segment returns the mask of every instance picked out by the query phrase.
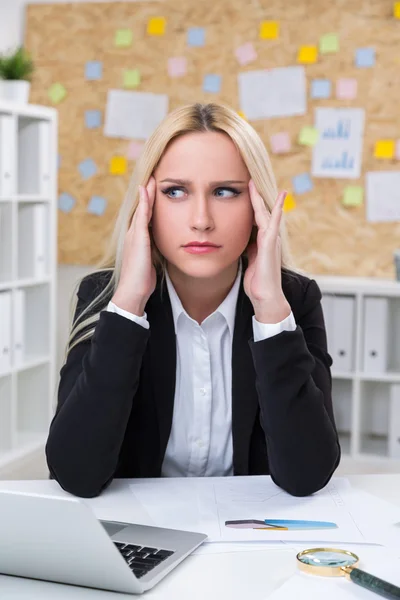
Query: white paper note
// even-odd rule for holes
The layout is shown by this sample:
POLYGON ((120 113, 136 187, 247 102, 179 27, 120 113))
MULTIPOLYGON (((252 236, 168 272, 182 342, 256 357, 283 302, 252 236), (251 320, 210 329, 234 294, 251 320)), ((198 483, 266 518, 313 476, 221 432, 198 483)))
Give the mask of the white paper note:
POLYGON ((400 171, 389 171, 391 172, 380 171, 376 172, 368 172, 366 175, 366 202, 367 220, 370 222, 379 222, 400 221, 400 171))
POLYGON ((242 110, 248 119, 253 120, 268 118, 301 115, 306 114, 306 83, 304 67, 300 66, 251 71, 240 73, 238 78, 240 105, 242 110))
POLYGON ((312 175, 316 177, 333 178, 359 178, 361 173, 362 148, 365 114, 364 109, 349 109, 317 108, 315 112, 315 126, 319 133, 319 140, 313 148, 312 169, 312 175))
POLYGON ((143 92, 135 92, 123 90, 109 90, 107 102, 104 130, 104 135, 110 137, 114 137, 130 139, 147 139, 165 117, 168 112, 168 96, 164 94, 158 94, 143 92))

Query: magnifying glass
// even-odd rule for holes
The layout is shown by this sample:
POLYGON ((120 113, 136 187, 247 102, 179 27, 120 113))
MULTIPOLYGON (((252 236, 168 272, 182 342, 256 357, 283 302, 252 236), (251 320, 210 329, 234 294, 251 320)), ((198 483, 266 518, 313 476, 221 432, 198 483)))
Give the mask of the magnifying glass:
POLYGON ((359 557, 350 551, 332 548, 314 548, 305 550, 297 554, 297 564, 300 570, 307 573, 321 576, 334 577, 344 576, 353 582, 383 597, 391 600, 396 599, 400 599, 400 588, 368 573, 358 568, 359 557))

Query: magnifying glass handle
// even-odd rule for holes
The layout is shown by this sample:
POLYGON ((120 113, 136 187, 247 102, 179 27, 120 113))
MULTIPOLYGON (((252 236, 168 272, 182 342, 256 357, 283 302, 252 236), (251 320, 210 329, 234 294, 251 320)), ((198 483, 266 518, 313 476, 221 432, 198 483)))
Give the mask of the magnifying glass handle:
POLYGON ((360 569, 352 567, 342 567, 342 569, 350 580, 359 585, 387 599, 392 600, 400 599, 400 588, 390 583, 360 569))

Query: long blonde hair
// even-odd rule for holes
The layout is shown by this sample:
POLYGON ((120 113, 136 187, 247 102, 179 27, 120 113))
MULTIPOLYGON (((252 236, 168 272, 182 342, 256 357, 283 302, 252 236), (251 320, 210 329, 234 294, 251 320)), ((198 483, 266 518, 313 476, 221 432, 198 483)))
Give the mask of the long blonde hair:
MULTIPOLYGON (((95 272, 108 271, 112 273, 107 284, 82 312, 73 324, 68 344, 68 351, 77 344, 92 336, 101 311, 104 309, 105 301, 111 298, 119 282, 123 252, 124 239, 139 202, 139 185, 145 185, 156 168, 167 147, 172 140, 187 133, 215 131, 223 132, 230 137, 238 149, 259 192, 263 198, 269 210, 273 208, 278 190, 268 153, 261 139, 253 128, 233 110, 225 106, 213 103, 203 105, 198 103, 178 108, 169 114, 156 129, 147 142, 133 172, 124 201, 121 207, 108 248, 95 272)), ((282 219, 280 231, 282 254, 282 269, 295 270, 292 262, 284 219, 282 219)), ((163 258, 153 244, 153 262, 159 271, 165 267, 163 258)))

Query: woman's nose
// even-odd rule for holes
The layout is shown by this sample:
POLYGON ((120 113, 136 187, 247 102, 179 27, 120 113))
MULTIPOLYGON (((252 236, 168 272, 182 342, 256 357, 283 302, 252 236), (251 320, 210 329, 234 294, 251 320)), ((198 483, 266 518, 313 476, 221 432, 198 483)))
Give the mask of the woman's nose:
POLYGON ((214 223, 211 211, 210 203, 205 195, 201 195, 193 198, 193 202, 191 216, 191 227, 195 230, 203 231, 210 230, 214 228, 214 223))

